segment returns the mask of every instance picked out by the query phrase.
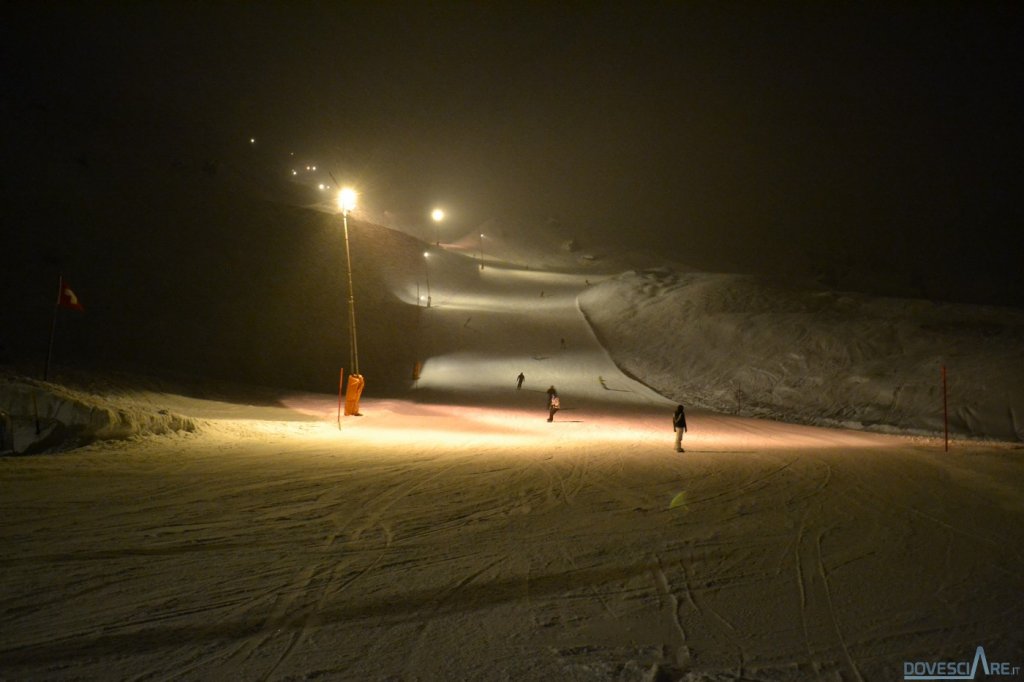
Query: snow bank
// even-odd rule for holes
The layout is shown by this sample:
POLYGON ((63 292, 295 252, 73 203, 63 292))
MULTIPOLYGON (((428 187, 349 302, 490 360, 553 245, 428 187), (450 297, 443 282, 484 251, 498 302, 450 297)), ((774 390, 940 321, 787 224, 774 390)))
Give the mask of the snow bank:
POLYGON ((1006 309, 784 288, 750 276, 659 270, 629 271, 583 292, 577 302, 599 338, 622 369, 674 400, 721 411, 815 424, 932 433, 943 430, 941 366, 948 368, 950 429, 958 435, 1014 441, 1024 440, 1024 314, 1006 309))
POLYGON ((50 383, 17 377, 6 377, 0 383, 0 410, 9 416, 14 435, 7 433, 0 445, 0 451, 13 451, 20 454, 72 448, 97 440, 127 439, 136 436, 198 430, 197 420, 132 400, 86 393, 50 383))

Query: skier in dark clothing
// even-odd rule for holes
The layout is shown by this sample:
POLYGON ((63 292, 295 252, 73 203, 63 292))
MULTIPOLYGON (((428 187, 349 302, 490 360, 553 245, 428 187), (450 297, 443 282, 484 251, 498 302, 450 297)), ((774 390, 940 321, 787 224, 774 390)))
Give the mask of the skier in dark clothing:
POLYGON ((516 386, 517 390, 520 390, 525 379, 524 373, 520 372, 517 378, 517 384, 516 386))
POLYGON ((547 420, 548 422, 552 422, 555 414, 560 408, 560 400, 557 391, 553 385, 547 389, 548 401, 549 416, 547 420))
POLYGON ((687 431, 686 419, 683 405, 678 405, 673 418, 673 424, 675 432, 675 448, 677 452, 685 452, 681 445, 682 441, 683 433, 687 431))

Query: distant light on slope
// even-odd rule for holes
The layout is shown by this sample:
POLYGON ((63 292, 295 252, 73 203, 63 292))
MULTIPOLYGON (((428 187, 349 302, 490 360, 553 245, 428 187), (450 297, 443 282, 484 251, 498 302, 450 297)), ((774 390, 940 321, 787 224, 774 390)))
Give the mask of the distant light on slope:
POLYGON ((443 210, 439 208, 435 208, 431 214, 432 218, 435 222, 439 222, 443 220, 445 216, 445 214, 443 210))

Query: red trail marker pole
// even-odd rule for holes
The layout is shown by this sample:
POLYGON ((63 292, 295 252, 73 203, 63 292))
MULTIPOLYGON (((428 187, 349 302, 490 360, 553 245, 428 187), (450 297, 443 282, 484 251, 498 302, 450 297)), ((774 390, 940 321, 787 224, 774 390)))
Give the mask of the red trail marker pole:
POLYGON ((341 413, 343 397, 343 387, 344 369, 342 368, 340 369, 339 380, 338 405, 337 420, 339 431, 341 427, 341 413))

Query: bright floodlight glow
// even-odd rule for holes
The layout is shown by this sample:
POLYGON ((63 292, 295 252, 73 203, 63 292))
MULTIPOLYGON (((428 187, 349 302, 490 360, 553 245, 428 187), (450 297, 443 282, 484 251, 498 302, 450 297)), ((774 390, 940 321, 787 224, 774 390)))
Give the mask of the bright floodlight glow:
POLYGON ((325 188, 325 187, 324 183, 320 183, 318 186, 319 190, 323 191, 325 188))
POLYGON ((338 195, 338 205, 345 214, 355 208, 357 195, 353 189, 347 187, 342 189, 341 189, 338 195))
POLYGON ((250 138, 250 142, 251 144, 255 144, 255 140, 254 138, 250 138))
POLYGON ((424 252, 423 255, 425 258, 429 257, 429 252, 424 252))
POLYGON ((435 222, 439 222, 443 220, 445 216, 445 214, 443 210, 439 208, 435 208, 431 214, 432 218, 435 222))
POLYGON ((297 175, 297 171, 293 169, 292 172, 291 170, 293 176, 295 176, 297 175))

